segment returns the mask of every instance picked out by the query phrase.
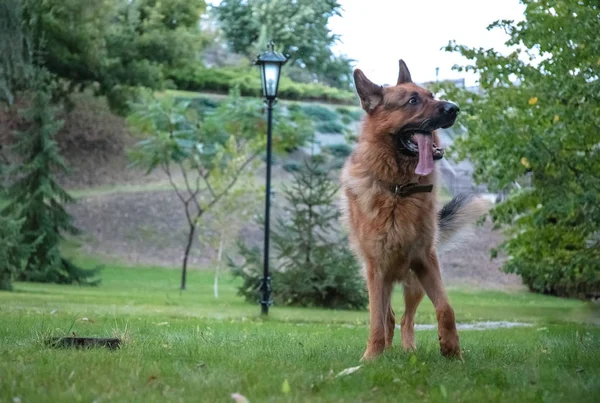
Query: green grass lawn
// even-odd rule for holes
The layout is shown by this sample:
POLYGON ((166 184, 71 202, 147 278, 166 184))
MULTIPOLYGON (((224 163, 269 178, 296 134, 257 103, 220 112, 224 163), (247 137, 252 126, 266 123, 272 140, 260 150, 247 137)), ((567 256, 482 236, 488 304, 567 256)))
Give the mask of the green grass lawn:
MULTIPOLYGON (((504 320, 529 322, 532 327, 460 332, 465 361, 450 361, 439 356, 436 331, 417 331, 418 351, 414 354, 403 353, 397 337, 395 347, 373 362, 365 364, 354 374, 336 377, 345 368, 358 366, 366 341, 368 316, 366 311, 353 312, 312 309, 272 307, 269 319, 260 318, 258 305, 248 304, 235 295, 235 282, 226 274, 222 281, 219 300, 212 297, 212 275, 206 272, 190 272, 188 292, 178 292, 178 271, 147 267, 126 267, 110 263, 102 272, 102 285, 96 288, 18 283, 14 293, 0 293, 0 402, 37 402, 82 401, 86 402, 231 401, 231 393, 240 392, 252 402, 309 401, 486 401, 597 401, 600 394, 600 330, 597 311, 589 304, 520 292, 510 293, 451 289, 450 294, 459 321, 504 320), (119 336, 124 341, 121 350, 64 350, 45 347, 42 340, 53 335, 67 335, 72 333, 81 336, 119 336)), ((430 301, 425 301, 419 309, 417 323, 434 323, 435 317, 430 301)), ((79 263, 89 267, 98 263, 93 259, 79 259, 79 263)), ((401 293, 395 294, 395 306, 401 311, 401 293)))

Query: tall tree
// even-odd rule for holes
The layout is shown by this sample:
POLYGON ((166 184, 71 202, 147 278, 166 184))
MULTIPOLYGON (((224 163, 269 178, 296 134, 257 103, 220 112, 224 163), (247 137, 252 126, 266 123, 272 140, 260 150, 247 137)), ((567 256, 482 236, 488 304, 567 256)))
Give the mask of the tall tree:
POLYGON ((67 81, 69 85, 74 86, 96 82, 100 82, 104 62, 107 56, 104 40, 111 22, 115 15, 115 0, 101 0, 90 2, 83 2, 75 0, 20 0, 23 10, 23 22, 31 28, 34 49, 42 49, 40 62, 54 75, 67 81))
POLYGON ((0 100, 10 106, 14 103, 15 99, 16 93, 26 88, 30 76, 32 72, 32 49, 31 36, 24 23, 22 17, 23 9, 21 0, 6 0, 0 4, 0 55, 3 55, 0 59, 0 100))
POLYGON ((64 208, 64 204, 72 202, 71 196, 56 183, 54 169, 65 169, 64 163, 58 154, 57 144, 53 138, 63 123, 56 119, 56 111, 51 102, 53 83, 51 75, 44 68, 34 68, 30 91, 31 98, 30 105, 23 115, 29 128, 16 134, 13 149, 22 162, 13 168, 14 181, 8 188, 9 203, 1 213, 16 217, 20 224, 21 242, 31 248, 30 253, 26 258, 23 269, 19 274, 19 280, 42 282, 92 284, 98 283, 93 278, 96 274, 96 270, 83 270, 62 256, 59 248, 63 232, 76 233, 71 217, 64 208))
MULTIPOLYGON (((205 213, 224 200, 234 188, 240 179, 255 168, 264 149, 266 124, 258 100, 244 99, 236 91, 232 91, 231 96, 213 112, 200 119, 189 108, 190 101, 177 102, 173 97, 159 99, 148 97, 133 106, 134 111, 130 118, 131 125, 149 137, 141 141, 131 155, 135 163, 146 168, 150 172, 155 169, 161 169, 168 177, 171 185, 180 200, 188 225, 187 237, 183 255, 181 289, 186 289, 188 261, 198 224, 205 213)), ((277 150, 285 150, 302 144, 310 133, 311 124, 300 112, 291 112, 288 117, 277 111, 274 117, 274 145, 277 150)))
POLYGON ((67 94, 73 90, 93 85, 100 94, 107 95, 112 108, 118 111, 124 111, 131 94, 139 86, 159 89, 165 84, 165 69, 175 66, 196 61, 201 44, 198 22, 206 7, 204 0, 101 0, 90 2, 75 0, 19 0, 24 6, 25 19, 34 31, 34 46, 45 48, 40 60, 46 68, 60 79, 61 86, 56 88, 67 94))
POLYGON ((517 47, 511 54, 503 55, 492 49, 476 49, 450 42, 447 50, 460 53, 470 60, 470 64, 458 69, 479 73, 482 95, 449 87, 444 88, 450 98, 458 100, 468 116, 461 121, 468 131, 456 142, 457 158, 469 157, 475 164, 475 180, 489 184, 493 190, 502 190, 529 176, 532 186, 513 190, 508 200, 495 208, 491 214, 495 222, 508 230, 509 237, 503 246, 509 256, 504 266, 505 271, 519 274, 530 289, 539 292, 565 296, 600 296, 600 138, 598 130, 600 126, 600 38, 598 34, 600 7, 597 1, 543 0, 521 0, 525 7, 525 18, 522 22, 496 21, 488 29, 501 28, 511 36, 506 45, 517 47))
MULTIPOLYGON (((246 171, 241 174, 237 185, 232 188, 226 197, 212 207, 209 216, 202 216, 199 224, 202 229, 199 238, 216 250, 216 257, 213 264, 214 268, 213 294, 215 298, 219 298, 219 281, 224 258, 235 245, 238 236, 241 230, 251 222, 263 201, 260 196, 265 192, 257 184, 255 178, 255 172, 246 171)), ((227 180, 227 176, 219 175, 223 180, 227 180)), ((217 183, 220 178, 213 178, 217 183)))
POLYGON ((267 41, 273 40, 280 51, 290 56, 290 63, 312 73, 312 80, 318 79, 326 83, 346 88, 351 82, 352 70, 350 64, 351 60, 345 57, 332 55, 331 46, 338 40, 338 36, 332 33, 328 26, 329 18, 341 14, 341 6, 337 0, 223 0, 215 10, 218 21, 232 50, 252 58, 264 49, 267 41))

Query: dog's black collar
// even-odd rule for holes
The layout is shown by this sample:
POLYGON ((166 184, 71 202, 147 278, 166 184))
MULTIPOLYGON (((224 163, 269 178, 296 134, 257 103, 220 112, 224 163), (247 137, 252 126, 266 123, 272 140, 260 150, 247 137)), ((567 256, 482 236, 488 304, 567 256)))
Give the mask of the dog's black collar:
POLYGON ((421 185, 417 183, 408 183, 400 185, 393 183, 380 180, 377 180, 380 185, 390 191, 394 196, 405 197, 409 196, 413 194, 422 193, 431 193, 433 189, 433 184, 425 185, 421 185))

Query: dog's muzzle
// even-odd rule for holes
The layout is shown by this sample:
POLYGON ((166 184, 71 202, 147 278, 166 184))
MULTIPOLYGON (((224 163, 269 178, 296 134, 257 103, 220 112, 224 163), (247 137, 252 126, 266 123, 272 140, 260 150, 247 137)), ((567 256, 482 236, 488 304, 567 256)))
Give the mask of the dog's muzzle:
POLYGON ((445 129, 451 127, 455 123, 458 113, 461 109, 455 103, 451 102, 443 102, 441 106, 440 127, 445 129))

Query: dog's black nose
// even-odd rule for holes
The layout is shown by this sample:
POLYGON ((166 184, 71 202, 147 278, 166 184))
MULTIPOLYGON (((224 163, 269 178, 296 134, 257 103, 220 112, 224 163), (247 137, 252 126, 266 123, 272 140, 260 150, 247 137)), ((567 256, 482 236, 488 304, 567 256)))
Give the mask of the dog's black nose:
POLYGON ((460 111, 459 106, 451 102, 445 102, 442 108, 444 113, 450 115, 455 115, 460 111))

